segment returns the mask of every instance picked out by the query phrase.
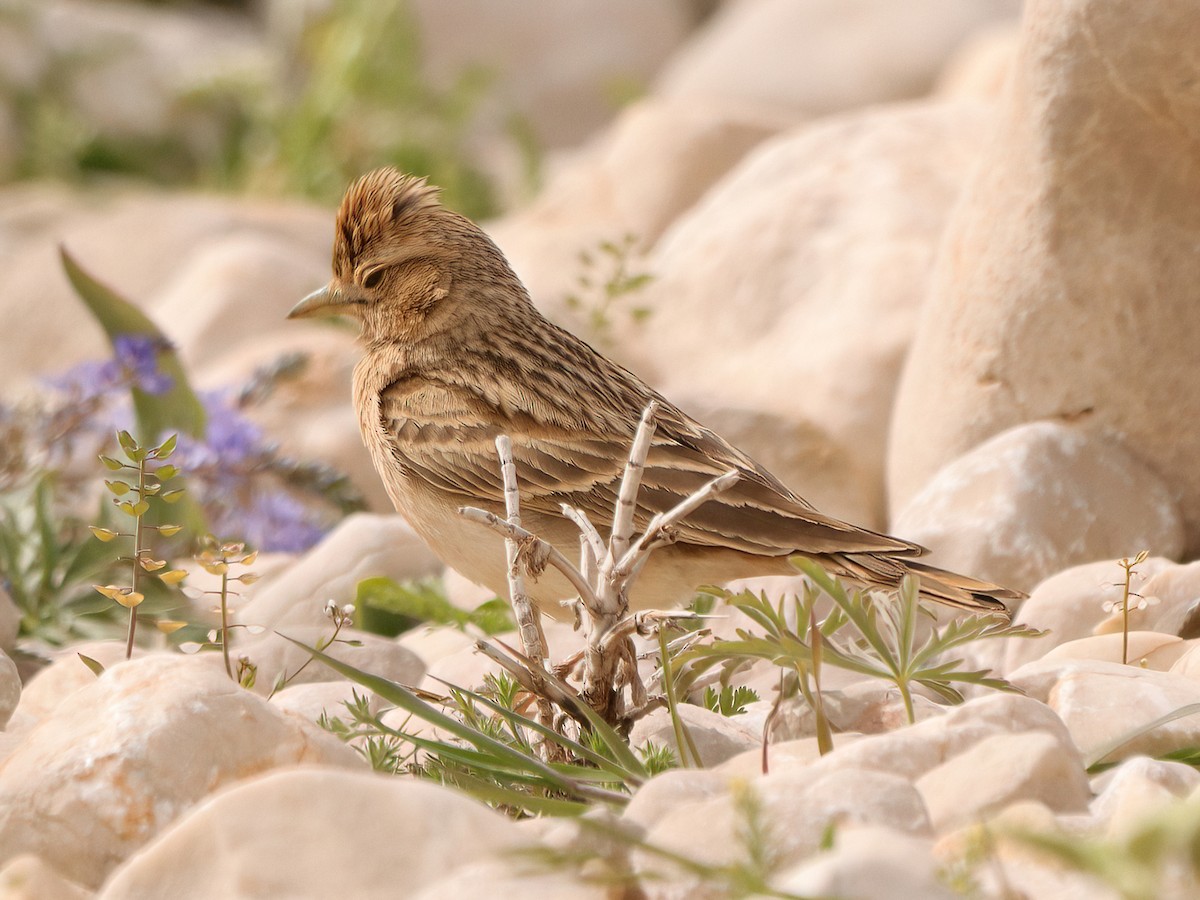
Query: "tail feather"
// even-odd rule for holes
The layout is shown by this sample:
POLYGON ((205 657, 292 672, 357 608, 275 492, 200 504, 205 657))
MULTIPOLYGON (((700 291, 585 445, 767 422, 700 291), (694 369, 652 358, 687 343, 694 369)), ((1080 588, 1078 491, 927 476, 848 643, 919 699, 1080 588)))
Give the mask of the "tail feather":
POLYGON ((866 585, 895 589, 905 575, 911 572, 919 578, 921 597, 946 605, 974 612, 1010 613, 1006 601, 1018 601, 1026 597, 1024 593, 936 567, 910 558, 899 558, 877 554, 832 554, 818 560, 834 573, 866 585))

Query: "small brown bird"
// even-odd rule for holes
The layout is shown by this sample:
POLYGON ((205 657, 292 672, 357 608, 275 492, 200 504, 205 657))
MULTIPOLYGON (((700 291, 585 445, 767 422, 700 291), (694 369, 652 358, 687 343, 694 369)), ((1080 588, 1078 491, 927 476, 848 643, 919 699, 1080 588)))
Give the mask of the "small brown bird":
MULTIPOLYGON (((919 545, 842 522, 819 512, 744 453, 675 407, 635 376, 541 315, 500 250, 477 225, 439 205, 436 189, 391 168, 364 176, 347 191, 336 217, 332 281, 297 304, 288 317, 344 315, 359 319, 366 353, 355 369, 353 394, 364 442, 395 506, 444 561, 470 579, 507 596, 506 560, 501 539, 457 514, 462 506, 477 506, 503 515, 503 494, 494 438, 509 434, 518 471, 523 525, 573 559, 578 556, 579 532, 559 511, 564 502, 585 512, 602 535, 611 527, 618 486, 641 413, 652 398, 660 406, 634 519, 638 529, 723 472, 734 469, 742 475, 736 485, 702 505, 679 526, 677 542, 655 552, 633 589, 635 607, 670 607, 690 598, 695 586, 754 575, 796 574, 787 557, 800 554, 862 585, 894 588, 906 573, 917 572, 924 597, 970 610, 1005 611, 1003 601, 1024 595, 923 564, 919 545)), ((528 590, 544 610, 575 593, 561 575, 550 568, 528 590)))

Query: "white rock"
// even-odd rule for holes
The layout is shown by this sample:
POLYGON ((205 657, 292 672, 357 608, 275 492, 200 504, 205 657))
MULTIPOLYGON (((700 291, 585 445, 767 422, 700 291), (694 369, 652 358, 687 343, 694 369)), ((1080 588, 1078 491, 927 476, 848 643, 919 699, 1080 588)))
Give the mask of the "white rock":
MULTIPOLYGON (((1108 615, 1103 606, 1120 600, 1122 571, 1114 559, 1077 566, 1054 575, 1037 585, 1015 613, 1014 622, 1048 632, 1038 639, 1007 639, 1001 673, 1010 672, 1027 662, 1039 659, 1055 646, 1072 640, 1089 636, 1108 615)), ((1132 585, 1133 590, 1143 592, 1152 575, 1175 565, 1164 558, 1152 557, 1139 566, 1132 585)), ((1131 611, 1131 620, 1139 630, 1145 627, 1145 611, 1131 611)))
MULTIPOLYGON (((92 686, 96 681, 96 675, 78 658, 81 654, 94 660, 107 668, 125 660, 125 642, 116 640, 83 642, 71 645, 57 653, 53 662, 35 674, 24 687, 12 723, 15 729, 19 720, 21 730, 28 728, 49 715, 64 701, 80 690, 92 686)), ((215 673, 220 667, 219 655, 203 654, 195 658, 197 665, 209 665, 215 673)), ((147 655, 147 651, 135 647, 133 657, 137 659, 147 655)))
POLYGON ((1130 665, 1161 671, 1169 671, 1192 648, 1190 642, 1186 642, 1175 636, 1145 631, 1131 631, 1127 637, 1121 633, 1102 634, 1067 642, 1052 649, 1041 658, 1046 662, 1071 659, 1085 659, 1121 663, 1126 654, 1130 665))
POLYGON ((1048 733, 1063 746, 1070 747, 1070 737, 1064 724, 1045 703, 1019 694, 994 692, 986 694, 955 707, 950 707, 945 714, 890 733, 861 737, 849 744, 841 743, 835 735, 835 750, 811 765, 813 772, 845 768, 879 770, 914 780, 993 735, 1038 731, 1048 733))
POLYGON ((18 706, 22 691, 21 679, 16 665, 9 656, 0 649, 0 731, 4 730, 18 706))
POLYGON ((519 897, 523 900, 608 900, 612 895, 608 887, 595 881, 589 882, 566 871, 530 871, 530 867, 520 859, 487 861, 458 867, 453 874, 430 884, 414 896, 414 900, 444 900, 449 897, 458 900, 495 900, 499 897, 519 897))
POLYGON ((707 769, 691 769, 675 768, 666 770, 650 779, 638 788, 622 814, 625 821, 634 823, 647 831, 676 808, 725 795, 728 791, 731 780, 728 775, 707 769))
POLYGON ((384 576, 399 580, 424 576, 435 572, 440 566, 433 554, 400 516, 359 513, 347 517, 319 544, 238 611, 238 622, 285 630, 291 626, 312 626, 324 628, 329 621, 324 614, 325 602, 331 599, 340 606, 354 602, 359 582, 367 578, 384 576))
MULTIPOLYGON (((727 717, 697 705, 682 703, 677 706, 677 710, 699 753, 702 766, 707 768, 717 765, 748 749, 761 744, 762 732, 740 724, 739 716, 727 717)), ((675 752, 676 758, 680 758, 670 715, 665 708, 656 710, 636 722, 630 736, 631 746, 642 747, 648 743, 661 747, 669 747, 675 752)))
POLYGON ((417 895, 422 889, 473 861, 511 850, 517 842, 513 822, 447 788, 428 783, 367 773, 308 767, 286 769, 239 784, 209 799, 128 860, 110 879, 99 897, 109 900, 152 897, 205 898, 325 897, 388 898, 417 895))
MULTIPOLYGON (((1099 438, 1112 434, 1165 484, 1185 522, 1185 553, 1200 554, 1200 394, 1194 390, 1200 368, 1200 318, 1194 314, 1194 286, 1200 276, 1200 208, 1188 201, 1200 188, 1194 128, 1196 14, 1190 3, 1112 4, 1097 0, 1027 0, 1015 72, 987 139, 987 149, 966 185, 950 224, 896 400, 889 449, 890 508, 901 509, 947 464, 1000 432, 1035 420, 1069 422, 1099 438)), ((1128 508, 1109 507, 1113 516, 1145 521, 1147 502, 1132 496, 1128 508)), ((1129 556, 1148 545, 1121 547, 1114 555, 1129 556)))
POLYGON ((10 860, 0 868, 0 896, 7 900, 82 900, 94 896, 92 892, 66 879, 39 857, 32 855, 21 855, 10 860))
POLYGON ((65 876, 93 888, 126 857, 213 790, 251 774, 280 766, 306 762, 355 767, 362 765, 352 750, 311 723, 281 712, 211 668, 185 656, 157 654, 114 665, 91 684, 64 700, 42 723, 32 729, 0 765, 0 861, 25 853, 36 853, 65 876))
MULTIPOLYGON (((1200 702, 1200 683, 1177 674, 1147 670, 1133 666, 1089 660, 1053 660, 1030 663, 1011 673, 1010 680, 1033 696, 1043 697, 1064 723, 1089 765, 1095 756, 1138 728, 1187 705, 1200 702)), ((1121 746, 1116 753, 1116 758, 1137 754, 1156 755, 1184 747, 1196 746, 1200 739, 1200 716, 1193 715, 1161 725, 1121 746)))
POLYGON ((928 810, 932 826, 939 832, 979 819, 1018 800, 1035 798, 1057 812, 1080 812, 1086 810, 1092 792, 1078 752, 1071 744, 1043 731, 993 735, 980 741, 967 750, 921 776, 916 783, 928 810))
MULTIPOLYGON (((282 627, 279 633, 270 633, 257 640, 238 645, 234 650, 237 656, 245 656, 258 668, 254 690, 263 695, 271 692, 282 675, 290 685, 318 682, 343 681, 343 676, 319 660, 314 659, 308 651, 286 639, 290 638, 315 648, 320 640, 327 639, 332 632, 332 624, 322 628, 291 625, 282 627)), ((426 669, 418 657, 409 650, 390 639, 352 629, 343 629, 336 642, 325 648, 324 653, 359 670, 407 685, 419 684, 426 669), (361 646, 345 643, 344 640, 360 642, 361 646)), ((368 692, 360 688, 360 693, 368 692)))
POLYGON ((944 225, 960 185, 980 151, 985 115, 980 106, 924 103, 867 110, 792 129, 758 146, 664 234, 651 259, 655 279, 637 299, 651 311, 646 327, 628 324, 615 331, 634 368, 671 396, 705 397, 708 406, 761 411, 804 426, 824 438, 809 442, 822 453, 795 471, 777 473, 804 496, 832 466, 826 457, 842 458, 836 469, 853 474, 857 488, 840 501, 821 498, 824 511, 868 524, 883 522, 883 464, 890 406, 944 225), (696 352, 711 343, 720 334, 721 353, 696 352))
POLYGON ((368 700, 368 708, 377 713, 386 703, 367 689, 346 681, 328 681, 291 684, 269 698, 271 705, 316 723, 323 714, 331 719, 339 718, 348 722, 350 718, 345 703, 352 701, 355 692, 368 700))
POLYGON ((939 97, 950 99, 1000 100, 1013 68, 1019 44, 1020 33, 1019 22, 999 22, 980 29, 967 39, 951 57, 939 75, 934 94, 939 97))
POLYGON ((1113 439, 1056 422, 1046 421, 1021 425, 998 434, 945 465, 907 503, 891 525, 894 533, 931 548, 930 562, 1021 590, 1030 590, 1042 580, 1067 567, 1106 558, 1118 558, 1148 547, 1163 556, 1176 556, 1183 550, 1183 522, 1168 484, 1113 439))
MULTIPOLYGON (((743 838, 753 808, 758 810, 764 833, 765 851, 781 866, 799 862, 817 849, 829 825, 875 824, 910 834, 928 834, 929 822, 920 796, 906 779, 877 771, 847 769, 822 773, 802 772, 768 775, 735 786, 728 794, 677 806, 657 821, 645 836, 648 843, 715 866, 743 861, 747 852, 743 838)), ((643 852, 635 855, 634 868, 644 876, 672 870, 656 856, 643 852)), ((709 893, 683 894, 678 896, 709 896, 709 893)))
POLYGON ((816 115, 927 94, 949 54, 976 28, 1016 15, 1020 4, 1007 0, 926 0, 920 4, 898 4, 882 0, 763 0, 759 2, 726 4, 700 35, 675 56, 660 81, 659 91, 670 97, 725 98, 747 104, 769 104, 816 115))
MULTIPOLYGON (((630 274, 645 266, 642 254, 656 243, 663 231, 757 143, 797 120, 793 117, 766 115, 739 106, 698 102, 680 103, 649 96, 626 108, 598 138, 557 167, 536 199, 516 212, 488 225, 488 231, 507 256, 541 309, 607 351, 612 336, 595 328, 586 312, 569 309, 565 303, 568 294, 583 294, 581 301, 593 298, 579 286, 579 278, 586 274, 595 284, 593 291, 614 271, 614 262, 598 248, 602 240, 621 245, 626 235, 634 238, 628 252, 630 274), (590 254, 593 265, 585 266, 580 253, 590 254)), ((611 309, 612 317, 621 317, 639 302, 636 293, 611 309)))
POLYGON ((1143 571, 1145 563, 1135 571, 1134 590, 1154 603, 1145 609, 1132 610, 1131 614, 1145 628, 1189 638, 1200 636, 1200 626, 1197 622, 1197 612, 1200 608, 1200 562, 1143 571))
POLYGON ((1200 786, 1200 772, 1190 765, 1134 756, 1093 780, 1093 786, 1100 791, 1089 807, 1093 818, 1106 827, 1110 836, 1119 838, 1141 824, 1147 818, 1180 798, 1186 797, 1200 786))
POLYGON ((837 828, 834 847, 774 877, 771 884, 775 889, 810 896, 883 899, 920 898, 924 900, 951 900, 959 895, 949 891, 939 879, 939 866, 932 856, 930 841, 880 826, 859 825, 837 828))

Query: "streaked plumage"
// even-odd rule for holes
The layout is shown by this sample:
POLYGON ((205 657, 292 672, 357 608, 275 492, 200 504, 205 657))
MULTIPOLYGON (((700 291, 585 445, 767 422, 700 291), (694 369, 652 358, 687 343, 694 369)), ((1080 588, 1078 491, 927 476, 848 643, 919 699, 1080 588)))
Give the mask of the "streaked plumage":
MULTIPOLYGON (((999 610, 1021 594, 921 564, 919 545, 847 524, 820 513, 742 452, 686 415, 632 374, 541 316, 499 250, 472 222, 442 207, 426 183, 389 169, 368 173, 348 190, 337 216, 331 283, 299 304, 291 316, 350 315, 360 319, 366 353, 354 372, 354 398, 364 441, 395 506, 448 564, 500 594, 506 591, 505 559, 500 540, 457 516, 464 504, 504 511, 494 439, 503 432, 513 438, 524 524, 574 559, 578 553, 578 530, 559 513, 563 502, 583 510, 603 534, 611 524, 616 491, 641 412, 652 397, 661 409, 634 518, 639 528, 714 477, 734 467, 743 475, 739 484, 704 505, 680 526, 678 543, 657 552, 634 589, 635 606, 668 606, 688 597, 695 585, 752 575, 794 572, 786 558, 800 553, 859 583, 892 587, 910 570, 921 574, 923 594, 941 602, 970 609, 999 610)), ((571 594, 565 580, 549 571, 530 591, 544 605, 571 594)))

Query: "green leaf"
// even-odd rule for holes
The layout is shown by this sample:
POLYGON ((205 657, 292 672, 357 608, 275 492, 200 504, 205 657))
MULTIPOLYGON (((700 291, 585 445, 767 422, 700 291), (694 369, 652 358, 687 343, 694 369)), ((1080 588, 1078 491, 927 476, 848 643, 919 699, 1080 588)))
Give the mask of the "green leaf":
POLYGON ((77 653, 78 658, 98 677, 105 671, 105 667, 98 661, 81 653, 77 653))
MULTIPOLYGON (((148 441, 169 430, 181 431, 195 437, 202 437, 205 430, 206 418, 203 406, 189 385, 185 371, 176 353, 168 348, 158 353, 158 366, 171 379, 172 387, 160 395, 153 395, 136 388, 132 390, 134 409, 140 432, 148 441)), ((64 269, 74 289, 112 342, 119 335, 145 335, 160 341, 164 347, 169 346, 167 338, 140 309, 86 272, 63 247, 59 249, 64 269)))
POLYGON ((396 634, 422 623, 434 625, 451 625, 460 629, 469 624, 474 624, 489 635, 511 630, 514 625, 508 604, 503 601, 489 601, 474 611, 466 611, 454 606, 444 595, 440 582, 433 580, 418 580, 398 582, 386 577, 374 577, 359 582, 355 600, 356 609, 360 610, 363 618, 363 627, 382 633, 396 634))
POLYGON ((161 444, 152 451, 152 455, 157 459, 164 460, 170 457, 176 448, 178 436, 177 434, 172 434, 161 444))

